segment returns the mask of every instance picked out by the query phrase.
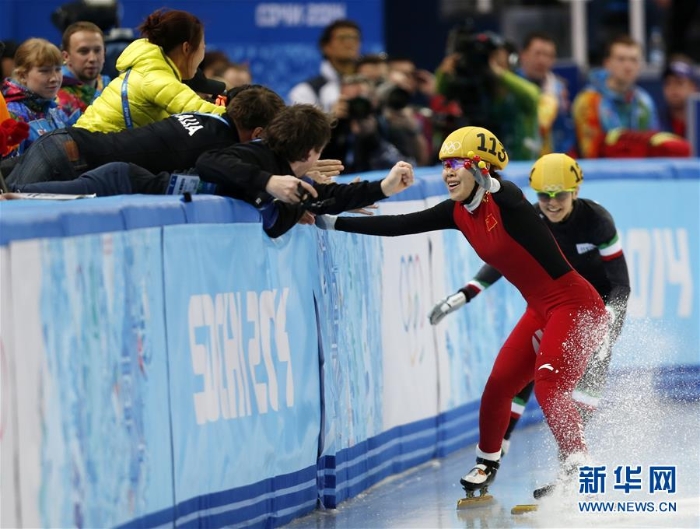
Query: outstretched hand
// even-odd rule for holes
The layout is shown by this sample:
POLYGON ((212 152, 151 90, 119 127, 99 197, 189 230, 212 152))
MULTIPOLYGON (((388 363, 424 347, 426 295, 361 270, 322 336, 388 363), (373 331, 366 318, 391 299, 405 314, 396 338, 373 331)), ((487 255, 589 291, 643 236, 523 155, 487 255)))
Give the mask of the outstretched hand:
POLYGON ((381 183, 381 188, 384 195, 388 197, 405 190, 413 184, 414 178, 413 168, 411 164, 403 161, 398 161, 390 171, 387 177, 384 178, 381 183))
MULTIPOLYGON (((374 215, 374 212, 369 210, 375 210, 379 207, 375 204, 371 204, 361 208, 350 210, 347 212, 370 216, 374 215)), ((360 176, 354 178, 351 182, 351 184, 359 183, 361 180, 360 176)))
POLYGON ((318 197, 318 193, 312 185, 292 175, 272 175, 268 181, 265 189, 267 193, 284 202, 291 204, 297 204, 301 202, 306 194, 310 195, 315 198, 318 197))
MULTIPOLYGON (((309 177, 311 173, 318 173, 322 179, 328 179, 339 175, 344 170, 344 166, 340 160, 330 159, 322 159, 316 161, 313 166, 309 170, 309 177)), ((320 183, 316 178, 313 179, 320 183)))

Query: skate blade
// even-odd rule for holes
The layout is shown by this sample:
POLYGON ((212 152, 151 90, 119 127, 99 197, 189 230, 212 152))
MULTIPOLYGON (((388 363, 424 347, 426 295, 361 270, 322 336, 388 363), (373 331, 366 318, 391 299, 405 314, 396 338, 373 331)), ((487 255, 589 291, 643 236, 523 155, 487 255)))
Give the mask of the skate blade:
POLYGON ((511 514, 516 515, 522 514, 530 512, 536 512, 538 509, 538 505, 534 504, 521 504, 514 506, 511 510, 511 514))
POLYGON ((469 498, 462 498, 458 500, 457 505, 457 510, 468 509, 491 504, 494 500, 493 496, 489 494, 484 495, 476 496, 469 498))

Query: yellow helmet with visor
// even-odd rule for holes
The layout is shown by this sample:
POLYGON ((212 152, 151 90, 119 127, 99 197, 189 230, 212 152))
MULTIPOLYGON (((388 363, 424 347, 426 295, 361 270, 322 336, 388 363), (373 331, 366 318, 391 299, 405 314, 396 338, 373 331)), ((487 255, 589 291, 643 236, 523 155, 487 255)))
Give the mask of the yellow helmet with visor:
POLYGON ((453 131, 444 141, 439 153, 440 160, 453 159, 471 159, 477 156, 482 160, 488 163, 496 169, 503 170, 508 164, 509 160, 508 155, 503 145, 491 131, 481 127, 468 126, 453 131))
POLYGON ((531 170, 529 180, 531 188, 539 193, 544 193, 552 197, 561 192, 572 192, 577 190, 583 180, 583 172, 577 162, 568 155, 560 153, 552 153, 543 156, 536 161, 531 170))

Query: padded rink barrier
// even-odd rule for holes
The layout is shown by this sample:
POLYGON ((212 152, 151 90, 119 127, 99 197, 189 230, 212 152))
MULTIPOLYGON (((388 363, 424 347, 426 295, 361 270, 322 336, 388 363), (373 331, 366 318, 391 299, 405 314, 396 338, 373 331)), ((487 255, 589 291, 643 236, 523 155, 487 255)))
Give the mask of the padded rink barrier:
MULTIPOLYGON (((457 233, 434 233, 389 239, 330 232, 302 225, 274 241, 263 235, 257 212, 245 203, 204 195, 187 204, 176 197, 130 196, 57 203, 0 202, 0 435, 1 523, 3 527, 136 526, 279 526, 322 505, 331 508, 387 477, 476 441, 479 397, 497 349, 525 306, 517 291, 502 281, 442 324, 432 328, 425 317, 433 302, 462 285, 482 264, 457 233)), ((699 350, 700 160, 583 161, 585 179, 582 196, 598 200, 613 214, 622 238, 633 284, 628 320, 612 367, 618 371, 653 370, 658 390, 677 398, 698 399, 699 350), (664 338, 644 347, 638 329, 652 329, 664 338)), ((403 213, 423 208, 445 198, 438 168, 418 169, 418 182, 410 191, 382 203, 380 214, 403 213)), ((526 188, 529 165, 512 163, 504 175, 526 188)), ((539 419, 534 405, 529 420, 539 419)))

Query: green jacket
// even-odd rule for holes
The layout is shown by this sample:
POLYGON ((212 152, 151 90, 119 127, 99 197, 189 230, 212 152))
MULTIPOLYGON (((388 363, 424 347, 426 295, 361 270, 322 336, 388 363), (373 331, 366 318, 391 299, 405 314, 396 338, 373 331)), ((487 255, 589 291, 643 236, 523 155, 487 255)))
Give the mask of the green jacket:
MULTIPOLYGON (((499 123, 499 131, 493 131, 505 146, 511 160, 534 160, 539 157, 542 145, 538 122, 538 106, 540 95, 540 90, 538 86, 510 71, 506 71, 498 80, 497 91, 491 95, 491 106, 488 110, 491 121, 499 123)), ((445 95, 449 94, 449 87, 453 77, 443 72, 436 72, 437 91, 445 95)))
POLYGON ((542 147, 542 141, 539 129, 538 118, 538 105, 540 94, 540 90, 538 86, 511 71, 507 71, 498 79, 505 90, 501 97, 495 97, 493 112, 497 120, 503 125, 504 137, 499 139, 503 142, 511 160, 535 160, 539 157, 542 147))
POLYGON ((221 115, 225 113, 225 107, 210 103, 201 98, 190 88, 182 83, 180 72, 170 58, 167 57, 161 48, 145 39, 138 39, 130 44, 122 53, 116 62, 117 69, 121 72, 120 76, 110 82, 103 92, 85 111, 75 126, 98 132, 114 132, 127 128, 124 116, 122 100, 122 86, 126 73, 130 72, 127 84, 127 96, 133 127, 137 127, 162 120, 174 114, 185 112, 201 112, 221 115))

